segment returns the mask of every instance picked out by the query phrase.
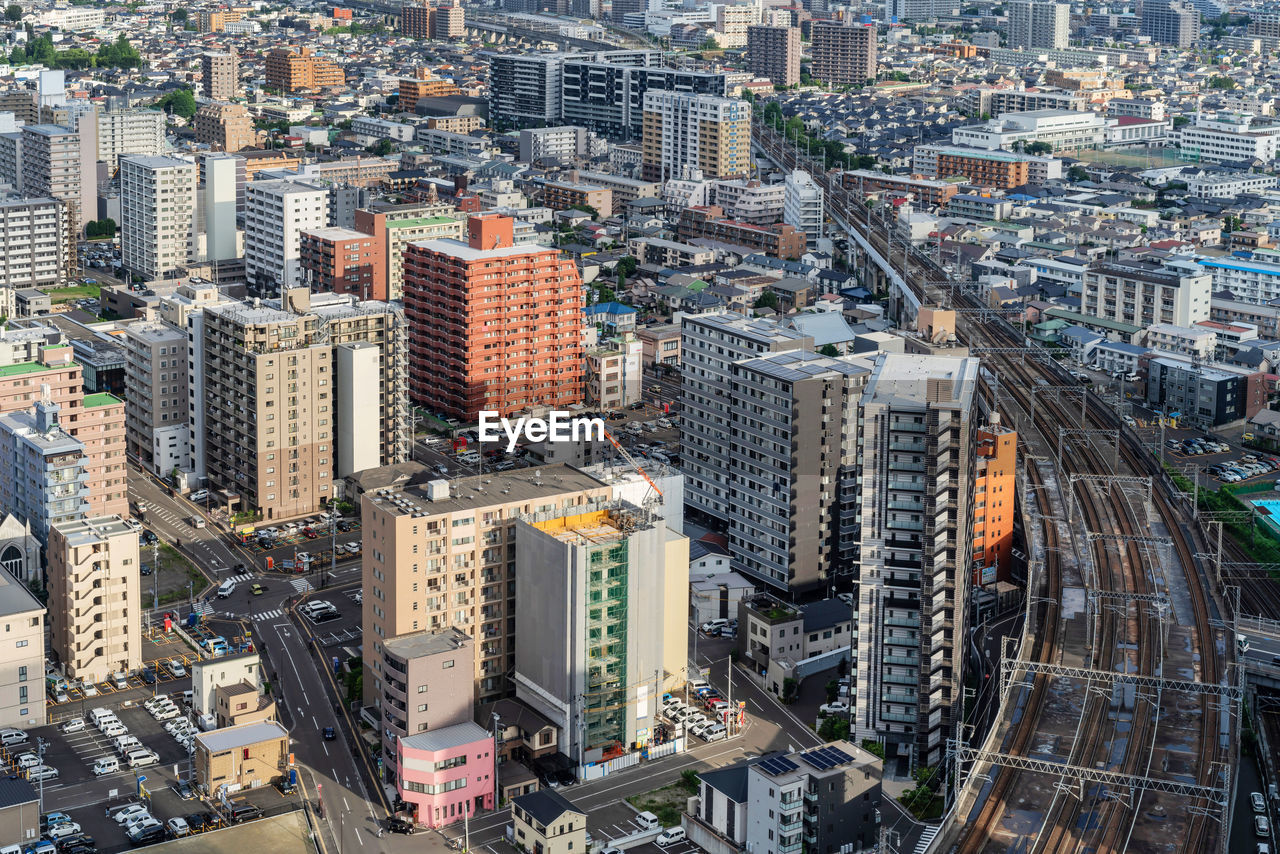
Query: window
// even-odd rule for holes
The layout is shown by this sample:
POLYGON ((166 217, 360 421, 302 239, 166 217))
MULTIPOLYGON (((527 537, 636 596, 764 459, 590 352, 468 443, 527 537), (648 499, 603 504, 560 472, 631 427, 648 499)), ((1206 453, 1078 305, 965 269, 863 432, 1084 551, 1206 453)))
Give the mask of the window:
POLYGON ((455 664, 455 660, 448 660, 443 662, 442 669, 449 669, 453 668, 455 664))
POLYGON ((19 667, 18 676, 18 681, 25 682, 27 679, 27 675, 28 667, 24 665, 19 667))

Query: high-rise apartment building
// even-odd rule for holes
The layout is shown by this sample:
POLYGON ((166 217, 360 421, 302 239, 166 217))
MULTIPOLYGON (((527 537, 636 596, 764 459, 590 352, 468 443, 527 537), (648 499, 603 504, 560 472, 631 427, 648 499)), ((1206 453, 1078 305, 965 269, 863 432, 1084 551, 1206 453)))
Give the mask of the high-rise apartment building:
POLYGON ((734 98, 661 91, 648 91, 644 101, 642 170, 645 181, 664 181, 680 176, 685 165, 696 167, 708 179, 743 177, 750 173, 751 104, 734 98))
POLYGON ((561 86, 563 67, 563 56, 558 54, 485 53, 489 61, 489 118, 495 128, 553 125, 558 124, 561 114, 561 86))
POLYGON ((562 735, 559 748, 576 763, 587 763, 591 751, 646 744, 652 739, 662 694, 684 680, 688 665, 688 539, 667 527, 660 517, 626 502, 611 502, 605 507, 588 510, 560 507, 527 515, 516 521, 516 633, 514 682, 517 696, 552 722, 562 735))
POLYGON ((83 519, 89 511, 89 462, 83 443, 72 436, 58 422, 58 406, 49 399, 38 399, 32 408, 0 414, 0 469, 6 473, 0 480, 0 509, 27 522, 33 535, 47 547, 51 528, 60 523, 83 519))
POLYGON ((211 103, 201 106, 193 120, 193 126, 197 142, 207 144, 217 151, 234 152, 255 146, 256 134, 252 120, 244 104, 222 103, 211 103))
POLYGON ((812 76, 830 85, 839 86, 860 86, 877 76, 877 32, 874 25, 846 25, 839 22, 825 21, 814 21, 811 28, 812 76))
POLYGON ((439 40, 449 40, 462 38, 465 34, 465 14, 461 3, 449 3, 440 5, 436 9, 431 32, 432 38, 439 40))
POLYGON ((978 428, 975 456, 975 515, 972 558, 973 574, 970 582, 975 586, 1011 580, 1014 525, 1016 516, 1015 497, 1017 485, 1017 433, 994 421, 978 428))
POLYGON ((53 327, 33 326, 29 328, 11 328, 0 330, 0 412, 23 412, 45 396, 58 407, 57 418, 59 426, 81 443, 88 457, 89 486, 87 514, 94 515, 127 514, 124 402, 108 393, 85 394, 84 366, 74 361, 74 351, 61 332, 53 327))
POLYGON ((287 94, 302 91, 316 91, 331 87, 345 86, 345 77, 341 67, 329 59, 313 54, 310 49, 303 47, 298 54, 283 48, 274 49, 267 54, 265 66, 265 75, 268 86, 274 87, 287 94))
POLYGON ((865 362, 827 357, 800 349, 734 362, 729 385, 728 504, 728 542, 735 569, 775 589, 797 595, 830 589, 837 576, 848 580, 856 572, 859 530, 855 520, 858 473, 858 401, 870 370, 865 362))
MULTIPOLYGON (((68 246, 71 242, 66 203, 55 198, 16 198, 0 201, 0 289, 9 294, 16 289, 57 286, 65 282, 69 265, 68 246)), ((14 315, 12 307, 0 304, 0 310, 10 317, 14 315)))
POLYGON ((79 134, 58 125, 33 125, 22 128, 22 162, 24 194, 31 197, 52 197, 66 203, 69 241, 67 253, 68 276, 74 276, 78 265, 76 246, 85 224, 96 210, 96 193, 93 181, 81 181, 84 168, 79 134))
POLYGON ((791 350, 813 350, 813 338, 768 321, 751 319, 734 313, 717 315, 685 316, 681 331, 681 383, 680 457, 685 478, 685 500, 688 508, 726 526, 730 518, 731 487, 732 374, 734 362, 791 350))
POLYGON ((239 56, 234 52, 210 52, 201 55, 201 91, 204 97, 217 101, 230 101, 239 96, 239 56))
POLYGON ((387 671, 384 656, 388 640, 426 630, 459 629, 475 639, 473 669, 478 703, 488 703, 512 693, 507 677, 516 669, 517 595, 517 519, 558 509, 585 512, 601 508, 611 500, 611 488, 603 481, 568 466, 558 464, 425 484, 415 478, 396 486, 365 491, 362 498, 362 528, 364 532, 363 627, 366 648, 373 651, 364 657, 364 703, 382 708, 387 676, 403 681, 403 677, 387 671))
POLYGON ((48 548, 49 566, 49 621, 52 646, 67 678, 92 683, 104 682, 112 672, 132 673, 142 665, 139 545, 138 533, 115 515, 54 524, 48 548))
POLYGON ((388 298, 385 278, 386 266, 381 243, 371 235, 345 228, 328 227, 301 232, 300 256, 304 279, 313 291, 352 294, 362 300, 384 300, 388 298))
POLYGON ((194 162, 177 158, 129 155, 120 159, 121 207, 121 247, 123 264, 132 273, 148 281, 169 278, 176 272, 184 270, 193 260, 197 194, 197 168, 194 162))
POLYGON ((197 11, 197 27, 200 33, 210 33, 225 32, 227 24, 240 22, 243 14, 239 11, 225 8, 217 9, 204 8, 197 11))
POLYGON ((787 175, 784 185, 783 223, 805 233, 807 245, 811 248, 815 247, 818 239, 824 236, 825 222, 825 192, 806 171, 796 170, 787 175))
POLYGON ((188 337, 186 331, 161 320, 149 321, 143 320, 124 326, 122 337, 126 353, 126 441, 129 454, 157 476, 167 476, 176 470, 187 471, 191 469, 191 440, 188 389, 188 337))
POLYGON ((145 109, 141 110, 110 110, 97 114, 97 158, 113 171, 117 168, 119 158, 125 155, 140 155, 157 156, 166 152, 165 125, 166 117, 164 113, 156 110, 145 109))
POLYGON ((199 353, 203 375, 206 468, 212 484, 238 497, 241 508, 260 511, 265 519, 289 519, 313 513, 335 499, 334 481, 351 473, 341 463, 339 435, 354 435, 368 468, 405 461, 409 454, 409 419, 405 378, 405 329, 402 311, 395 304, 357 301, 342 295, 312 295, 304 288, 287 289, 283 298, 254 304, 226 303, 203 309, 204 334, 199 353), (378 352, 354 356, 340 354, 344 345, 373 344, 378 352))
POLYGON ((566 57, 563 61, 561 112, 555 123, 582 127, 612 141, 628 142, 642 140, 646 105, 646 94, 651 91, 660 91, 725 96, 728 90, 728 75, 724 72, 682 70, 664 67, 661 51, 652 50, 618 50, 566 57))
POLYGON ((1006 8, 1008 16, 1008 40, 1007 47, 1029 49, 1064 49, 1068 46, 1070 8, 1069 4, 1036 0, 1011 0, 1006 8))
POLYGON ((462 240, 466 224, 463 218, 447 215, 454 210, 448 205, 426 203, 397 205, 380 204, 370 208, 356 210, 353 217, 355 230, 371 235, 379 242, 386 266, 387 299, 402 300, 404 280, 404 253, 411 242, 449 238, 462 240))
POLYGON ((885 21, 891 24, 905 23, 915 21, 926 22, 936 20, 940 17, 952 15, 955 7, 952 0, 885 0, 885 21))
POLYGON ((251 181, 246 188, 246 212, 244 226, 244 253, 246 277, 250 288, 261 294, 279 294, 281 290, 298 286, 303 280, 301 257, 301 235, 303 231, 328 227, 328 193, 326 189, 308 183, 282 180, 251 181))
POLYGON ((415 3, 407 3, 400 9, 400 30, 401 34, 410 38, 429 39, 432 35, 433 23, 435 15, 435 8, 424 1, 415 3))
POLYGON ((747 29, 747 64, 752 73, 768 78, 776 86, 791 87, 800 83, 801 60, 801 34, 798 28, 787 26, 754 25, 747 29))
POLYGON ((879 356, 861 401, 861 550, 857 610, 856 685, 853 716, 854 740, 873 738, 885 745, 886 759, 906 757, 920 768, 940 762, 960 717, 965 666, 969 558, 972 545, 975 429, 974 397, 978 378, 978 359, 892 354, 879 356))
POLYGON ((1199 33, 1200 13, 1189 3, 1178 0, 1150 0, 1142 5, 1140 28, 1141 35, 1149 37, 1154 43, 1170 45, 1182 49, 1190 47, 1195 41, 1199 33))
POLYGON ((729 3, 715 5, 715 39, 720 48, 739 49, 747 45, 748 29, 761 22, 761 5, 756 3, 729 3))
POLYGON ((536 245, 514 245, 513 219, 495 214, 473 215, 468 221, 466 242, 448 239, 411 243, 405 254, 404 309, 412 328, 410 343, 411 398, 434 410, 474 422, 482 411, 494 411, 504 416, 536 408, 562 409, 583 401, 582 280, 575 264, 554 249, 536 245))

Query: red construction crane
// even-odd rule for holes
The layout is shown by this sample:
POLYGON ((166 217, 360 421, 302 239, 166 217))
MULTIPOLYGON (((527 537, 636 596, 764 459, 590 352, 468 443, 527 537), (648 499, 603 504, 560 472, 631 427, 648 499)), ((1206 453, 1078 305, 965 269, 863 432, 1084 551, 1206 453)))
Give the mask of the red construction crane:
POLYGON ((604 432, 605 436, 629 465, 642 475, 649 485, 660 498, 664 498, 663 494, 656 484, 638 463, 613 436, 605 427, 604 432))

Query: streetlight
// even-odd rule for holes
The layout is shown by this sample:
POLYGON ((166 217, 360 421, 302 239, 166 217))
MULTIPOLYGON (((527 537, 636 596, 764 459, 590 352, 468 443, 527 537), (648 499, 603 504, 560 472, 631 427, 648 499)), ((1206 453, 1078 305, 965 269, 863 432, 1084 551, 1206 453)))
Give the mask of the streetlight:
POLYGON ((499 729, 500 716, 496 711, 492 711, 494 746, 494 761, 495 809, 499 808, 501 799, 500 776, 500 750, 501 746, 500 737, 500 727, 499 729))

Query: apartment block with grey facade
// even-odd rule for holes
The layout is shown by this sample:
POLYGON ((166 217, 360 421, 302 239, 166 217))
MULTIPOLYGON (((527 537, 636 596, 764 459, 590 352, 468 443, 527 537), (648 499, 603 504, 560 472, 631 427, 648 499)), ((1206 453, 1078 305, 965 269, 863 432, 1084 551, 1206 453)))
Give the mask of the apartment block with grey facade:
POLYGON ((771 587, 801 595, 823 589, 837 576, 851 577, 857 565, 859 527, 856 522, 858 401, 870 372, 870 362, 829 357, 802 350, 794 350, 733 363, 729 392, 728 483, 728 538, 735 569, 771 587))
POLYGON ((909 767, 921 767, 941 761, 961 710, 969 561, 973 528, 974 452, 977 422, 973 408, 978 372, 978 359, 896 354, 879 357, 862 399, 861 552, 858 594, 858 643, 853 724, 855 739, 874 738, 885 744, 887 761, 901 760, 909 767))

